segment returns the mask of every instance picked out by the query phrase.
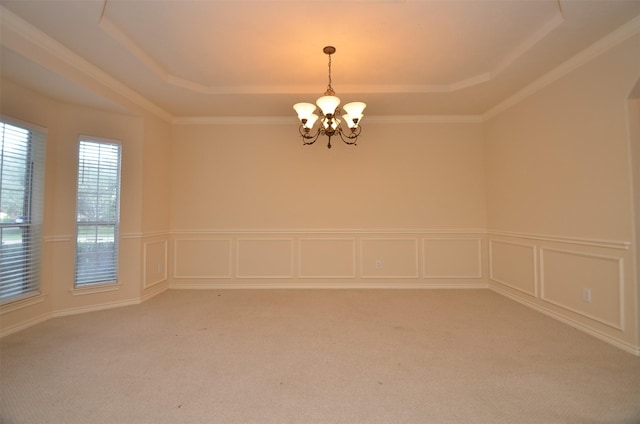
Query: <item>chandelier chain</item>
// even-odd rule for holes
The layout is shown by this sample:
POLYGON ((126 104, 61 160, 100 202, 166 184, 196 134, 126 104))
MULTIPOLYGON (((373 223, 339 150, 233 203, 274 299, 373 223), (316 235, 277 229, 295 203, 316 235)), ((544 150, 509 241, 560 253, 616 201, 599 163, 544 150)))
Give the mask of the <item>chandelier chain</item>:
POLYGON ((332 85, 331 66, 331 54, 329 54, 328 57, 328 87, 327 91, 329 92, 333 92, 332 85))

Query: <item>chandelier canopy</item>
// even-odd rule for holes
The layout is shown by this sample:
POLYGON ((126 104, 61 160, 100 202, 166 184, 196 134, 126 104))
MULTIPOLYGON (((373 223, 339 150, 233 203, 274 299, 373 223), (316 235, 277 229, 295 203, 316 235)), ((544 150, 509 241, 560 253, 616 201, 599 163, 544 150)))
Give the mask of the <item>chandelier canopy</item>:
POLYGON ((364 102, 352 102, 346 104, 342 107, 344 114, 339 107, 341 101, 335 94, 331 84, 331 56, 337 50, 332 46, 325 46, 323 52, 329 56, 328 65, 328 86, 323 96, 317 99, 316 105, 309 103, 298 103, 293 106, 301 123, 299 130, 304 145, 310 145, 316 142, 320 135, 328 136, 327 148, 331 148, 331 137, 338 135, 346 145, 355 145, 361 132, 360 122, 363 117, 363 111, 366 106, 364 102), (342 126, 343 120, 349 129, 345 131, 342 126), (319 121, 317 128, 314 133, 314 124, 319 121), (315 113, 317 104, 320 116, 315 113))

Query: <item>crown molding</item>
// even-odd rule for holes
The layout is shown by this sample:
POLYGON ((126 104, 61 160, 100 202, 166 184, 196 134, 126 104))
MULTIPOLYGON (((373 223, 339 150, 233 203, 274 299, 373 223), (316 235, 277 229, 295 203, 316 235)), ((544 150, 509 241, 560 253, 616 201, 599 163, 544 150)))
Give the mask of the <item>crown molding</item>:
POLYGON ((391 115, 389 116, 367 116, 365 122, 375 124, 416 124, 439 123, 465 123, 469 124, 478 123, 482 123, 482 115, 391 115))
MULTIPOLYGON (((249 94, 304 94, 316 92, 318 86, 288 85, 246 85, 230 86, 208 85, 172 74, 164 67, 149 53, 124 31, 117 26, 108 16, 107 1, 99 22, 99 27, 116 41, 165 83, 198 93, 222 95, 249 94)), ((552 17, 546 21, 523 41, 501 59, 493 69, 461 80, 443 84, 399 84, 347 85, 342 87, 341 92, 351 94, 373 93, 377 94, 388 93, 448 93, 457 91, 487 82, 494 78, 505 70, 556 29, 564 22, 564 17, 559 7, 552 17)), ((399 0, 391 0, 392 3, 399 0)))
MULTIPOLYGON (((171 121, 172 124, 179 125, 279 125, 290 125, 298 123, 295 116, 287 117, 271 116, 252 117, 232 116, 227 117, 205 116, 199 117, 174 117, 171 121)), ((365 124, 429 124, 433 123, 437 124, 456 123, 474 124, 483 122, 482 115, 397 115, 393 116, 366 116, 365 124)))
MULTIPOLYGON (((91 81, 98 84, 107 93, 99 93, 107 98, 115 93, 148 112, 166 121, 170 121, 172 117, 169 113, 77 54, 1 5, 0 6, 0 25, 3 30, 0 44, 49 70, 59 69, 61 65, 74 71, 79 72, 80 76, 88 77, 91 81)), ((86 87, 86 83, 76 76, 69 72, 65 72, 64 76, 86 87)))
POLYGON ((585 64, 630 38, 640 33, 640 16, 637 17, 628 22, 566 61, 548 73, 539 78, 510 97, 490 109, 482 115, 482 120, 486 121, 498 115, 502 112, 514 106, 530 96, 565 76, 574 70, 585 64))
MULTIPOLYGON (((297 122, 288 117, 215 117, 176 117, 147 99, 4 7, 0 4, 0 25, 3 30, 0 44, 36 63, 53 71, 62 71, 64 76, 86 87, 88 82, 81 77, 87 77, 100 88, 99 94, 107 98, 117 95, 121 98, 167 122, 178 125, 288 125, 297 122), (64 71, 64 67, 76 72, 64 71)), ((377 124, 478 123, 485 122, 515 105, 574 70, 640 32, 640 15, 568 60, 556 68, 482 114, 472 115, 366 116, 366 123, 377 124)), ((509 54, 490 72, 451 84, 437 85, 391 85, 342 87, 345 93, 365 92, 384 93, 413 93, 446 92, 458 90, 488 81, 524 54, 533 46, 565 21, 560 11, 509 54)), ((119 41, 164 80, 175 85, 207 92, 211 94, 292 92, 297 93, 308 92, 309 88, 301 86, 289 87, 273 86, 207 87, 172 76, 150 56, 103 15, 99 26, 119 41)))

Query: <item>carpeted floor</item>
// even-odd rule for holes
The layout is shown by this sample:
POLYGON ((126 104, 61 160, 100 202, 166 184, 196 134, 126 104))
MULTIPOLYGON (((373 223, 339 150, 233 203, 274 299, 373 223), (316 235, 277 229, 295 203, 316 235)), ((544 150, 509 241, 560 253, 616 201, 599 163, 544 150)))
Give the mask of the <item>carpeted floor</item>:
POLYGON ((180 291, 170 290, 141 305, 54 319, 4 338, 0 343, 0 386, 2 423, 115 423, 560 423, 640 423, 640 359, 488 290, 264 290, 180 291))

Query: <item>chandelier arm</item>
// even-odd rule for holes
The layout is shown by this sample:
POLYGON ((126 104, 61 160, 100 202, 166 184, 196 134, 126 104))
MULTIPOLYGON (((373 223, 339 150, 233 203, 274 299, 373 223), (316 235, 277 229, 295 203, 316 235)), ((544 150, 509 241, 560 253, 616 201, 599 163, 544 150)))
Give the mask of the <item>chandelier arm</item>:
POLYGON ((313 135, 311 135, 303 129, 304 127, 305 126, 301 125, 299 127, 299 132, 301 136, 303 139, 303 145, 309 145, 314 144, 321 134, 322 133, 321 129, 318 129, 316 133, 313 135), (310 140, 312 141, 307 141, 310 140))
POLYGON ((342 128, 339 128, 338 133, 340 137, 345 144, 351 145, 355 145, 359 136, 361 132, 361 128, 359 125, 356 130, 352 131, 351 134, 346 135, 345 133, 344 135, 342 128))

